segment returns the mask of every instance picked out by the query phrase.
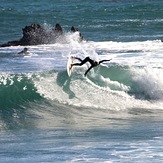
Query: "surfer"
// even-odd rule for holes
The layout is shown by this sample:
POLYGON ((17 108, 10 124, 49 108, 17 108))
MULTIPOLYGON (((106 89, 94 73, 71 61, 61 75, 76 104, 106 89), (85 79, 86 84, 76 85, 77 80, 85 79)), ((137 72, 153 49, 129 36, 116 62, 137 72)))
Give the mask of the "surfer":
POLYGON ((28 49, 29 48, 24 48, 23 50, 17 53, 17 55, 29 54, 28 49))
POLYGON ((23 50, 15 54, 10 55, 12 56, 25 56, 29 54, 28 49, 29 48, 24 48, 23 50))
POLYGON ((101 64, 103 62, 109 61, 112 59, 106 60, 96 61, 91 59, 90 57, 87 57, 84 59, 83 60, 77 57, 73 57, 72 55, 72 59, 76 59, 80 61, 80 63, 77 63, 71 64, 71 68, 74 66, 81 66, 87 62, 89 62, 91 65, 85 73, 84 76, 86 76, 86 75, 92 68, 97 66, 101 64))

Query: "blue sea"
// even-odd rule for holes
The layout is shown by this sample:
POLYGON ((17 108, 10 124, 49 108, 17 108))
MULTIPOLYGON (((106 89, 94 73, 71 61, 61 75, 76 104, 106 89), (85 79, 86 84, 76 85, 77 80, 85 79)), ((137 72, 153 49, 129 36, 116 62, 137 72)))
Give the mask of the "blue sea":
POLYGON ((39 162, 46 163, 50 162, 83 163, 159 163, 163 162, 163 41, 163 0, 58 0, 30 0, 26 1, 16 0, 0 0, 0 44, 19 39, 22 37, 22 28, 33 23, 38 23, 46 29, 50 30, 54 28, 56 23, 61 24, 65 35, 64 39, 60 38, 55 44, 50 44, 27 46, 13 46, 0 48, 0 162, 5 163, 35 163, 39 162), (86 64, 80 67, 73 67, 72 73, 70 77, 67 74, 67 58, 70 56, 75 56, 83 59, 88 56, 94 59, 113 59, 109 62, 105 62, 94 68, 84 78, 84 74, 90 65, 86 64), (78 41, 79 37, 78 32, 74 33, 69 32, 72 26, 77 27, 85 39, 81 42, 78 41), (30 50, 28 55, 18 56, 14 55, 26 47, 30 50))

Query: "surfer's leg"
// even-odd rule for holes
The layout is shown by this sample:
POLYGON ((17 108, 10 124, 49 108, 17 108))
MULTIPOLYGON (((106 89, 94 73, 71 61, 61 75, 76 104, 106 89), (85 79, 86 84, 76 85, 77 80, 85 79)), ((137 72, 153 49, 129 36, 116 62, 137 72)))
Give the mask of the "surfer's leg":
POLYGON ((80 61, 81 63, 82 61, 83 60, 77 57, 73 57, 73 59, 76 59, 80 61))
POLYGON ((73 66, 81 66, 87 62, 89 61, 90 63, 90 59, 91 58, 87 57, 83 60, 80 59, 81 63, 75 63, 71 65, 73 66))
POLYGON ((75 63, 70 65, 70 69, 72 69, 73 66, 81 66, 82 65, 82 61, 81 63, 75 63))

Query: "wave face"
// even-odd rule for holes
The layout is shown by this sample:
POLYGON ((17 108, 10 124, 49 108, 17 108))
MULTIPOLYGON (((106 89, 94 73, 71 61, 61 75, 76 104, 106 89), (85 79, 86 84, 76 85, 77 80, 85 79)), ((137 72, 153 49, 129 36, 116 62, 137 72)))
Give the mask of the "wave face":
POLYGON ((136 100, 152 101, 153 100, 162 100, 163 94, 163 90, 161 89, 163 86, 163 81, 160 77, 162 75, 162 69, 154 68, 131 67, 127 66, 121 66, 116 64, 112 64, 108 66, 100 66, 91 71, 86 79, 83 75, 87 67, 77 67, 73 69, 72 76, 69 78, 66 71, 54 71, 42 72, 30 74, 7 74, 1 75, 0 82, 1 99, 0 106, 1 109, 10 108, 20 106, 27 102, 38 101, 41 99, 54 100, 61 103, 66 104, 78 106, 89 107, 106 108, 114 110, 116 108, 120 109, 125 108, 132 107, 132 105, 125 104, 125 101, 130 99, 132 103, 137 101, 136 100))
POLYGON ((0 80, 0 92, 1 92, 0 96, 1 101, 0 104, 0 108, 10 108, 18 106, 24 103, 25 102, 30 101, 37 100, 41 97, 40 96, 37 92, 36 89, 32 83, 31 79, 26 75, 4 74, 6 75, 1 75, 0 80))
POLYGON ((45 98, 58 101, 58 102, 70 105, 82 107, 91 107, 107 109, 116 110, 121 110, 134 107, 138 107, 144 103, 144 107, 152 107, 149 103, 154 100, 157 101, 162 101, 163 92, 161 89, 163 85, 163 81, 159 77, 162 72, 162 68, 160 71, 153 69, 147 69, 124 66, 114 65, 110 65, 109 67, 99 66, 89 73, 88 78, 82 77, 87 67, 78 68, 74 68, 71 78, 68 77, 66 71, 59 72, 46 74, 46 77, 42 78, 42 80, 35 80, 35 85, 37 89, 41 96, 45 98), (128 101, 128 103, 125 102, 128 101))

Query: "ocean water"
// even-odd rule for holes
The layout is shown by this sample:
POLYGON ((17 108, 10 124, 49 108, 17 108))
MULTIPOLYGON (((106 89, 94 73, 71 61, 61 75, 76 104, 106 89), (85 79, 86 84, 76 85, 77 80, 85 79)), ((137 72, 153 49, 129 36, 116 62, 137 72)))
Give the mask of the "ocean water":
POLYGON ((132 162, 143 163, 163 163, 163 67, 163 33, 162 29, 163 25, 163 0, 68 0, 52 1, 34 0, 22 1, 0 0, 0 44, 5 43, 9 41, 18 39, 22 37, 22 28, 33 23, 39 23, 47 29, 52 29, 56 23, 60 23, 64 30, 65 35, 64 39, 60 39, 56 44, 51 44, 30 46, 26 46, 29 50, 29 54, 25 56, 13 56, 22 50, 25 46, 13 46, 0 48, 0 162, 6 163, 13 162, 19 163, 26 162, 86 162, 90 163, 101 162, 113 163, 117 162, 128 163, 132 162), (91 70, 85 78, 83 74, 89 66, 89 64, 73 68, 71 77, 68 77, 66 69, 67 58, 71 55, 83 58, 89 56, 94 59, 113 59, 109 62, 106 62, 91 70), (78 42, 78 33, 70 33, 71 26, 78 27, 84 37, 84 42, 78 42))

